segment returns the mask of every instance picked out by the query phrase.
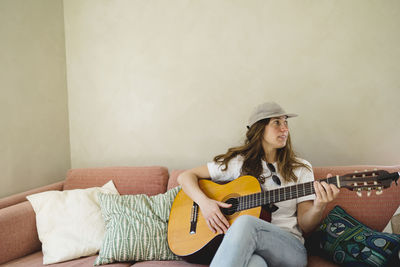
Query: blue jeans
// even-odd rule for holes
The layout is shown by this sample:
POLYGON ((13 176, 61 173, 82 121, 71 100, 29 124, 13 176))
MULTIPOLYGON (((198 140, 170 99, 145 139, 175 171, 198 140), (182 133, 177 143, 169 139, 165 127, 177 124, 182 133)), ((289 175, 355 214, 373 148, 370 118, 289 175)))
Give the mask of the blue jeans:
POLYGON ((243 215, 236 219, 227 232, 211 263, 210 267, 221 267, 225 266, 230 267, 253 267, 257 266, 270 267, 281 266, 288 267, 292 266, 299 267, 307 265, 307 254, 304 245, 292 234, 276 226, 253 216, 243 215))

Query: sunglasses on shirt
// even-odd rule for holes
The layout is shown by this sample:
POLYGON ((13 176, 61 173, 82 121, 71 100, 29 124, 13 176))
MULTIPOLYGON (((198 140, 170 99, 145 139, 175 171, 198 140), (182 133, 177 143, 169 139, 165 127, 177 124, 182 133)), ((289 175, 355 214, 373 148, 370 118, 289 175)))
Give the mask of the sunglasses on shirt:
POLYGON ((267 163, 267 166, 271 173, 271 175, 265 178, 268 178, 272 176, 272 180, 278 185, 280 186, 281 184, 281 182, 279 178, 276 174, 276 170, 273 164, 269 163, 267 163))
MULTIPOLYGON (((271 173, 270 175, 266 177, 262 176, 259 178, 261 178, 259 182, 264 183, 266 178, 268 178, 272 176, 272 180, 279 186, 281 185, 281 182, 279 178, 276 173, 276 170, 273 164, 269 163, 267 163, 267 166, 271 173)), ((266 210, 266 211, 270 213, 274 212, 279 209, 278 208, 275 204, 271 203, 271 204, 261 206, 266 210)))

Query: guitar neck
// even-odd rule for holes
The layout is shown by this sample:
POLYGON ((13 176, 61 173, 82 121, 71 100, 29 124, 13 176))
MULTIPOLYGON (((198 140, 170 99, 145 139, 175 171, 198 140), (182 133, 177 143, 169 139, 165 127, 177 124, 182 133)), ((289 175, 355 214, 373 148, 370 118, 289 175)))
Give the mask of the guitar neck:
MULTIPOLYGON (((239 197, 238 196, 239 204, 236 211, 239 211, 249 209, 260 206, 284 201, 294 199, 305 196, 314 194, 315 192, 313 182, 314 181, 295 185, 262 192, 239 197)), ((329 177, 331 178, 321 179, 319 181, 323 181, 329 184, 334 184, 340 188, 340 181, 338 184, 339 177, 329 177)))

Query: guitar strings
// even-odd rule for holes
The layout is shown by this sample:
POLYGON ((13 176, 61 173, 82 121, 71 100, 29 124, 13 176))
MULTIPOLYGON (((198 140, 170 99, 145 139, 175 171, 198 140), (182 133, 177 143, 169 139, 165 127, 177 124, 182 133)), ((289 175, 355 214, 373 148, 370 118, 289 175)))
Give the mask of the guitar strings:
MULTIPOLYGON (((229 209, 234 209, 235 211, 239 211, 252 208, 263 205, 268 204, 272 204, 313 194, 315 194, 315 190, 312 184, 314 181, 306 183, 298 184, 293 186, 285 187, 267 191, 265 191, 249 195, 237 197, 239 200, 237 204, 233 204, 229 209), (298 187, 304 187, 301 189, 298 187)), ((337 177, 334 176, 329 178, 318 180, 321 182, 323 181, 329 184, 335 184, 337 187, 337 177)))
MULTIPOLYGON (((279 188, 254 194, 239 197, 236 199, 240 199, 237 204, 233 204, 229 209, 233 209, 237 211, 248 209, 252 207, 260 206, 266 204, 271 204, 292 199, 309 195, 316 193, 314 192, 313 181, 308 183, 298 184, 287 187, 279 188), (242 205, 243 209, 237 209, 242 205), (260 204, 265 201, 267 203, 260 204)), ((332 183, 336 184, 336 177, 332 177, 328 178, 319 180, 324 181, 328 183, 332 183)))
POLYGON ((228 209, 232 209, 237 210, 238 207, 241 206, 244 208, 240 210, 248 209, 254 206, 254 207, 264 205, 260 203, 262 203, 269 199, 266 204, 270 204, 288 200, 309 195, 316 193, 313 187, 311 188, 307 188, 302 191, 303 195, 296 192, 291 191, 284 192, 280 192, 277 194, 269 194, 273 191, 266 191, 258 193, 257 194, 238 197, 240 203, 234 204, 228 209))

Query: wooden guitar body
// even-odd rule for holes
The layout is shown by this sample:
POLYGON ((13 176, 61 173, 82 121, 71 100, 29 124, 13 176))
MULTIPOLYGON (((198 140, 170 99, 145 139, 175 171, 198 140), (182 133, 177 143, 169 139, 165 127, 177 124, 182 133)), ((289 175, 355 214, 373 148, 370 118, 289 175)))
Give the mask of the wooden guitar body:
MULTIPOLYGON (((197 212, 194 211, 196 204, 181 190, 177 195, 173 203, 171 210, 168 227, 168 241, 171 251, 189 262, 209 264, 223 238, 223 234, 213 233, 209 228, 200 210, 197 205, 197 212), (193 231, 192 220, 195 219, 196 224, 193 231), (193 218, 194 215, 198 218, 193 218)), ((261 188, 257 179, 251 176, 243 176, 229 183, 222 185, 217 184, 209 180, 199 180, 199 186, 207 196, 215 200, 225 202, 229 199, 261 192, 261 188)), ((225 216, 231 225, 238 216, 245 215, 249 215, 259 217, 261 210, 261 206, 233 213, 234 214, 225 216)))

